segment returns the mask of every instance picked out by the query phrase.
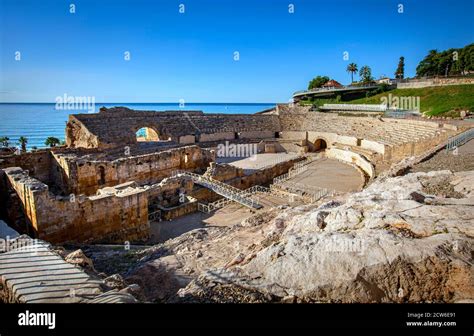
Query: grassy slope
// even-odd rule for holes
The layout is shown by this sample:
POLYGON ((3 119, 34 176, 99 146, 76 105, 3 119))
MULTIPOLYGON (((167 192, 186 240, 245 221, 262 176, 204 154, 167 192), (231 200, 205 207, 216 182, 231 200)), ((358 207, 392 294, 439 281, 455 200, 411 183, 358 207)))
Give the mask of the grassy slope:
POLYGON ((351 101, 350 103, 358 103, 381 104, 381 97, 386 96, 391 93, 394 96, 402 97, 413 96, 420 96, 420 111, 432 115, 437 115, 459 109, 467 109, 473 112, 474 110, 474 84, 467 85, 458 85, 422 88, 410 89, 396 89, 367 98, 363 98, 351 101))

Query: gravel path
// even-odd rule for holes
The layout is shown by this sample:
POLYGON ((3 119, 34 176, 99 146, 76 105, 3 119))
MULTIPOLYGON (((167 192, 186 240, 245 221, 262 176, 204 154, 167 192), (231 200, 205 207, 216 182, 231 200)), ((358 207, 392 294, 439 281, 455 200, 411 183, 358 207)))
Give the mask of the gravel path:
POLYGON ((454 172, 472 170, 474 170, 474 139, 459 147, 457 155, 452 152, 447 153, 444 149, 439 152, 429 159, 413 167, 409 172, 427 172, 437 170, 450 170, 454 172))

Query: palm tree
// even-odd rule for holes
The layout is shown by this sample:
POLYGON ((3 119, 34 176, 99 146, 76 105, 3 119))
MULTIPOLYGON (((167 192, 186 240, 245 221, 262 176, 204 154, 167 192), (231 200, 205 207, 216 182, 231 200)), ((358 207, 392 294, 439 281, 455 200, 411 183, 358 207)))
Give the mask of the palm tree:
POLYGON ((359 75, 363 83, 367 84, 371 82, 373 79, 371 73, 371 68, 368 66, 364 66, 360 69, 359 74, 359 75))
POLYGON ((54 137, 48 137, 45 141, 45 145, 52 147, 54 147, 59 144, 60 144, 60 140, 58 138, 54 137))
POLYGON ((1 143, 3 147, 8 147, 9 145, 9 140, 11 140, 7 137, 0 137, 0 143, 1 143))
POLYGON ((18 142, 21 146, 21 150, 22 152, 26 152, 26 144, 28 143, 28 139, 26 137, 20 136, 18 140, 18 142))
POLYGON ((353 82, 353 75, 358 72, 358 68, 357 64, 353 63, 351 63, 347 66, 346 71, 350 73, 351 73, 351 85, 353 82))

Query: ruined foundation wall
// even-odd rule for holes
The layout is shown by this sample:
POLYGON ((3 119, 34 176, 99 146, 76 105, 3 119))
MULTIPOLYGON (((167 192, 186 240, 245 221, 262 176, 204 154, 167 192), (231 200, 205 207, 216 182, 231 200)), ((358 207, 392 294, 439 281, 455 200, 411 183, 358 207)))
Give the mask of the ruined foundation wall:
POLYGON ((331 158, 338 160, 343 161, 356 166, 360 169, 370 178, 375 178, 375 170, 372 164, 365 158, 361 155, 350 151, 351 150, 346 150, 334 147, 326 150, 326 157, 331 158))
POLYGON ((195 146, 187 146, 154 153, 137 156, 126 157, 111 161, 101 161, 69 160, 64 161, 65 165, 64 170, 68 176, 68 193, 92 195, 100 188, 116 185, 130 181, 134 181, 140 184, 153 184, 171 175, 173 171, 178 170, 200 171, 205 169, 214 159, 214 152, 195 146))
POLYGON ((240 189, 247 189, 255 185, 267 186, 272 183, 274 178, 278 176, 282 175, 288 172, 290 168, 292 168, 296 162, 303 160, 300 158, 296 158, 291 160, 283 162, 278 163, 269 167, 257 171, 253 174, 237 178, 226 182, 240 189))
POLYGON ((19 199, 18 206, 23 208, 30 224, 27 231, 31 236, 46 240, 53 243, 76 242, 89 242, 122 243, 126 241, 143 241, 147 239, 149 234, 149 212, 164 207, 170 208, 171 217, 191 211, 196 205, 192 203, 179 207, 179 198, 181 193, 188 196, 192 194, 194 184, 191 179, 173 178, 167 178, 158 183, 141 187, 132 182, 98 190, 98 195, 88 197, 84 196, 64 197, 52 194, 47 185, 27 175, 25 171, 17 167, 11 167, 0 171, 0 178, 8 183, 19 199))
POLYGON ((142 190, 116 195, 105 195, 89 197, 79 197, 72 200, 68 197, 57 197, 50 193, 46 184, 27 176, 21 168, 13 167, 5 169, 9 183, 19 196, 36 237, 53 243, 74 242, 109 242, 122 243, 126 240, 135 241, 146 239, 149 233, 148 214, 148 197, 142 190))
POLYGON ((34 151, 32 152, 22 153, 19 155, 14 154, 0 157, 0 169, 11 167, 20 167, 24 169, 24 170, 28 170, 30 175, 47 184, 51 183, 50 169, 52 164, 52 158, 50 149, 46 149, 42 150, 34 151))
MULTIPOLYGON (((294 159, 278 163, 260 170, 257 170, 253 173, 249 175, 244 175, 242 169, 228 164, 216 164, 214 168, 210 168, 206 174, 214 179, 224 182, 242 190, 247 189, 255 185, 265 186, 273 182, 274 178, 288 172, 291 167, 296 163, 304 159, 300 157, 294 159)), ((200 196, 193 196, 196 197, 200 196)))
POLYGON ((280 130, 278 116, 274 115, 230 114, 205 114, 201 111, 166 111, 162 112, 148 111, 137 111, 122 107, 108 109, 102 107, 99 113, 70 115, 66 130, 67 145, 71 147, 77 147, 92 148, 96 147, 107 148, 136 143, 136 131, 144 126, 152 129, 158 134, 160 139, 170 139, 177 142, 184 139, 188 142, 192 139, 183 137, 191 135, 203 135, 202 141, 215 141, 212 135, 220 133, 229 133, 229 136, 218 136, 218 140, 227 138, 234 139, 234 132, 259 132, 263 131, 276 132, 280 130))

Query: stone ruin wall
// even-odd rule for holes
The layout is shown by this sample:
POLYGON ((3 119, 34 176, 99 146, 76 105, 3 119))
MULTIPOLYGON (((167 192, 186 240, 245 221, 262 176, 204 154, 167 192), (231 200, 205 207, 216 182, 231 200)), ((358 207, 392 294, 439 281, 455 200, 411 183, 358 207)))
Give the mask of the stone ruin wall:
POLYGON ((21 206, 28 220, 26 233, 52 243, 77 242, 93 242, 122 243, 126 241, 143 241, 147 239, 149 234, 149 225, 148 218, 150 201, 156 201, 165 204, 178 198, 180 191, 191 195, 193 186, 192 181, 183 181, 177 178, 167 178, 159 183, 144 187, 139 187, 133 183, 126 185, 105 188, 99 190, 98 195, 88 197, 83 195, 72 198, 68 196, 63 197, 52 194, 47 185, 27 175, 25 171, 17 167, 11 167, 0 171, 0 179, 7 181, 8 187, 15 191, 21 202, 21 206))
POLYGON ((73 201, 68 197, 59 197, 50 193, 47 185, 27 175, 21 168, 13 167, 4 170, 10 186, 20 197, 24 212, 29 221, 27 229, 27 233, 41 239, 54 243, 73 241, 102 241, 123 243, 124 240, 141 240, 146 238, 149 230, 148 223, 148 203, 147 196, 140 192, 132 193, 118 196, 114 195, 105 195, 90 197, 77 197, 73 201))
MULTIPOLYGON (((74 127, 88 132, 87 139, 93 134, 98 138, 98 147, 116 146, 136 143, 135 131, 141 127, 151 127, 166 138, 171 138, 179 143, 190 144, 198 142, 211 142, 241 139, 273 139, 277 133, 283 139, 309 142, 308 147, 317 139, 324 139, 329 146, 334 143, 352 146, 377 153, 381 157, 369 158, 389 162, 398 161, 401 157, 417 154, 443 141, 457 130, 450 129, 443 135, 429 139, 416 140, 410 143, 390 144, 390 134, 384 134, 385 125, 398 124, 400 128, 418 124, 435 129, 444 128, 448 126, 426 121, 382 119, 371 117, 343 117, 330 113, 310 112, 310 106, 300 106, 293 104, 278 104, 275 110, 278 114, 229 115, 223 114, 205 114, 200 111, 170 111, 160 112, 136 111, 123 108, 101 109, 100 113, 71 115, 68 128, 74 127), (361 123, 373 125, 373 129, 359 130, 361 123), (107 124, 114 124, 113 128, 108 129, 107 124)), ((73 136, 68 143, 74 146, 80 146, 73 136)), ((91 146, 95 146, 95 142, 91 142, 91 146)))
POLYGON ((67 186, 63 192, 67 193, 92 195, 99 189, 104 187, 117 185, 130 181, 134 181, 139 184, 152 184, 170 176, 174 170, 204 171, 210 163, 215 160, 215 154, 211 151, 194 145, 176 148, 158 152, 142 155, 125 157, 110 161, 104 160, 95 161, 91 160, 62 157, 58 155, 58 162, 61 162, 62 169, 67 176, 67 186))
POLYGON ((447 124, 441 124, 434 122, 413 120, 366 117, 341 117, 334 114, 309 112, 309 107, 299 107, 291 108, 286 105, 279 105, 281 129, 280 138, 290 140, 308 140, 311 144, 317 139, 325 139, 329 148, 334 143, 351 146, 375 152, 381 155, 381 160, 388 162, 396 162, 407 156, 417 155, 441 143, 461 131, 455 126, 447 124), (429 127, 434 131, 443 130, 442 134, 409 142, 391 144, 385 143, 390 141, 390 134, 384 134, 386 125, 400 128, 403 134, 402 127, 415 126, 429 127), (372 124, 375 129, 373 133, 365 133, 356 126, 361 123, 372 124))
POLYGON ((446 78, 440 77, 438 78, 429 79, 423 80, 424 79, 418 80, 412 80, 405 83, 397 83, 397 88, 420 88, 436 86, 459 85, 474 84, 474 78, 470 77, 450 78, 446 78))
POLYGON ((201 111, 166 111, 162 112, 146 111, 136 111, 121 107, 107 109, 102 107, 99 113, 91 114, 80 114, 70 115, 66 128, 66 142, 69 147, 95 148, 93 147, 108 148, 137 143, 136 132, 143 127, 149 127, 156 131, 161 141, 170 139, 178 143, 188 143, 235 139, 235 133, 243 133, 242 137, 261 137, 274 136, 275 132, 279 131, 279 124, 277 115, 233 114, 205 114, 201 111))
MULTIPOLYGON (((134 181, 140 184, 153 184, 171 175, 172 171, 176 170, 203 171, 208 167, 209 163, 215 161, 215 152, 193 145, 140 155, 132 155, 113 160, 102 158, 96 160, 92 158, 77 158, 89 152, 83 152, 75 149, 69 150, 48 149, 16 155, 5 156, 0 159, 0 169, 10 167, 19 167, 28 171, 29 175, 48 185, 52 192, 63 195, 78 194, 94 195, 99 188, 116 185, 130 181, 134 181), (101 172, 102 168, 104 181, 101 181, 101 172)), ((99 156, 95 151, 90 151, 94 158, 99 156)))
MULTIPOLYGON (((156 184, 140 187, 131 182, 113 187, 107 187, 99 190, 96 196, 60 196, 52 194, 46 184, 30 176, 22 169, 18 167, 11 167, 0 171, 0 179, 7 181, 8 187, 18 195, 24 214, 28 220, 27 233, 33 236, 53 243, 76 242, 93 242, 122 243, 126 241, 145 241, 150 233, 148 217, 151 203, 155 202, 168 208, 164 218, 171 219, 197 210, 197 201, 212 201, 222 197, 207 189, 198 186, 194 187, 192 181, 179 178, 167 178, 156 184), (180 193, 189 196, 196 201, 180 205, 175 205, 180 193)), ((241 169, 228 165, 221 165, 211 173, 212 177, 226 182, 240 189, 246 189, 256 185, 268 185, 275 177, 287 172, 301 158, 297 158, 290 161, 282 162, 258 171, 251 175, 244 175, 241 169)))
MULTIPOLYGON (((239 189, 244 190, 256 185, 267 186, 272 183, 274 178, 288 172, 294 165, 296 163, 302 160, 302 158, 296 158, 286 161, 280 162, 256 171, 253 174, 245 175, 242 169, 228 164, 216 164, 215 169, 209 168, 206 174, 214 179, 224 182, 239 189)), ((202 202, 213 202, 223 197, 217 194, 212 191, 203 187, 198 187, 193 190, 192 196, 202 202)))
MULTIPOLYGON (((215 159, 212 153, 197 146, 187 146, 154 153, 120 158, 112 161, 96 154, 96 160, 78 157, 74 152, 85 151, 79 148, 46 150, 1 158, 0 168, 12 166, 30 170, 30 177, 18 168, 8 168, 0 179, 15 191, 16 196, 31 224, 30 228, 41 238, 53 242, 82 241, 102 241, 123 243, 124 240, 137 241, 147 239, 149 232, 148 213, 151 205, 157 203, 170 208, 168 214, 172 217, 195 211, 196 202, 191 202, 181 207, 172 204, 184 187, 187 195, 198 201, 212 201, 221 197, 202 187, 197 188, 168 179, 158 184, 152 184, 169 176, 173 170, 182 169, 195 171, 206 167, 215 159), (65 193, 92 195, 99 190, 99 196, 77 196, 73 203, 69 197, 54 196, 47 184, 54 185, 65 193), (121 184, 130 181, 149 185, 143 188, 135 186, 129 188, 126 192, 115 189, 121 184), (107 188, 112 188, 112 192, 106 193, 107 188), (100 174, 103 167, 103 182, 100 174)), ((206 133, 194 134, 194 138, 216 141, 235 138, 235 132, 229 132, 230 127, 238 132, 241 138, 271 137, 275 132, 279 132, 281 139, 314 141, 318 138, 326 139, 329 146, 333 142, 372 150, 393 161, 409 155, 415 155, 437 145, 449 135, 448 131, 440 137, 392 146, 358 136, 318 130, 319 114, 306 112, 307 108, 298 108, 299 113, 280 111, 281 115, 220 115, 216 116, 191 113, 183 119, 181 114, 177 119, 175 113, 136 112, 145 114, 148 124, 139 118, 134 127, 132 120, 136 119, 136 114, 132 115, 131 119, 115 126, 119 113, 102 112, 98 114, 71 116, 67 135, 74 146, 90 147, 128 144, 127 141, 136 141, 135 132, 136 127, 151 126, 150 120, 157 120, 157 114, 162 114, 159 122, 161 133, 179 139, 197 128, 209 132, 209 137, 204 137, 206 133), (216 120, 225 121, 222 127, 211 129, 216 120), (115 133, 125 129, 125 136, 116 138, 115 133), (100 134, 96 137, 88 127, 100 134), (187 124, 183 120, 195 120, 187 124), (173 121, 169 126, 166 119, 173 121), (244 125, 250 121, 250 127, 244 125)), ((287 172, 298 159, 267 167, 245 177, 239 168, 228 166, 212 175, 240 189, 246 189, 254 185, 267 185, 275 177, 287 172)), ((330 116, 333 121, 351 123, 351 118, 330 116)), ((84 150, 99 154, 102 148, 90 148, 84 150)), ((365 117, 352 117, 360 122, 365 117)))
POLYGON ((51 171, 52 161, 52 157, 49 149, 45 149, 43 150, 34 151, 32 152, 22 153, 19 155, 14 154, 0 157, 0 169, 11 167, 21 167, 29 172, 31 176, 32 176, 44 182, 45 183, 50 184, 52 180, 51 171))

